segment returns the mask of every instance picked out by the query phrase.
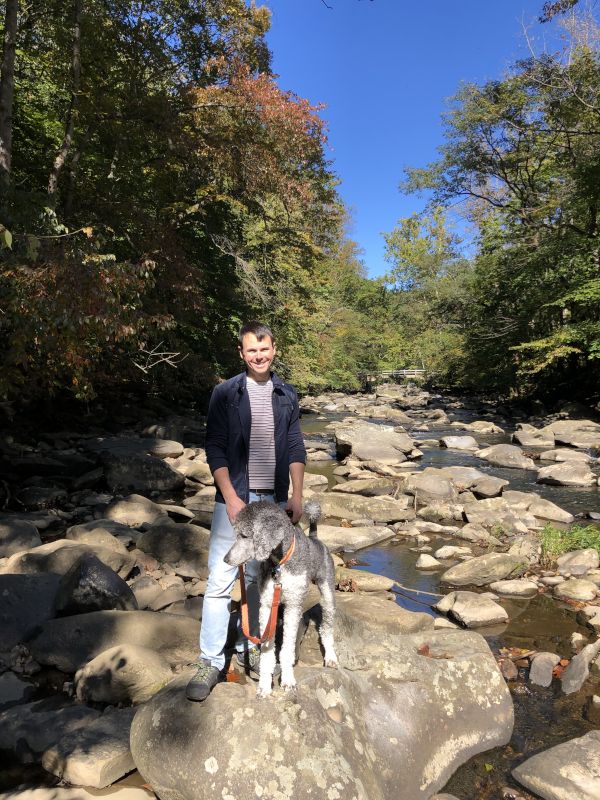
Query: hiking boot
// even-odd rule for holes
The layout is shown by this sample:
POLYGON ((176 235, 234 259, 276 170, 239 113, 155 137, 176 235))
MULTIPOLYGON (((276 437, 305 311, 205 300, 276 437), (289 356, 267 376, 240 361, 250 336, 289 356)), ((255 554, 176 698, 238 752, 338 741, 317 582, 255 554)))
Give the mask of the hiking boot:
MULTIPOLYGON (((251 648, 242 653, 237 652, 237 662, 240 667, 242 667, 247 675, 254 680, 259 680, 260 674, 260 648, 251 648)), ((281 670, 279 663, 276 663, 274 671, 274 678, 280 674, 281 670)))
POLYGON ((215 685, 220 680, 221 671, 212 665, 209 661, 202 660, 197 664, 198 668, 196 673, 189 681, 186 688, 186 696, 188 700, 197 701, 202 701, 206 699, 215 685))

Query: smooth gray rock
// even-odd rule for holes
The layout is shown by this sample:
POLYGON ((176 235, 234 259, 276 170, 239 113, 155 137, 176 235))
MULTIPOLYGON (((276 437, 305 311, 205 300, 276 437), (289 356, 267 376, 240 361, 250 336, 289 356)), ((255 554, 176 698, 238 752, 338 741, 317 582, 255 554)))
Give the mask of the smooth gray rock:
POLYGON ((527 565, 521 558, 507 553, 492 553, 480 556, 453 566, 441 576, 441 581, 448 584, 458 586, 472 585, 481 586, 489 584, 495 581, 511 577, 518 577, 524 572, 527 565))
POLYGON ((490 584, 489 589, 493 592, 502 596, 519 597, 534 597, 538 592, 538 586, 534 581, 524 578, 520 579, 496 581, 490 584))
POLYGON ((529 675, 529 679, 531 683, 544 687, 549 687, 552 683, 554 667, 560 662, 560 656, 554 653, 548 652, 539 652, 533 656, 529 675))
POLYGON ((475 628, 489 626, 508 622, 508 614, 504 608, 485 595, 472 592, 456 591, 448 594, 435 605, 436 610, 446 615, 451 619, 457 621, 462 625, 469 628, 475 628))
POLYGON ((589 602, 597 597, 599 590, 595 583, 584 579, 571 578, 555 586, 553 592, 555 597, 570 600, 589 602))
POLYGON ((122 644, 104 651, 89 662, 76 673, 74 682, 77 698, 83 702, 91 701, 115 705, 120 703, 137 704, 146 701, 172 679, 172 673, 167 662, 157 653, 147 648, 128 644, 122 644))
POLYGON ((5 516, 0 518, 0 558, 7 557, 22 551, 31 549, 42 544, 37 528, 30 522, 16 518, 12 518, 5 516))
POLYGON ((533 426, 529 426, 529 429, 516 431, 512 436, 512 440, 523 447, 554 447, 554 437, 551 433, 545 432, 542 430, 533 428, 533 426))
POLYGON ((471 436, 445 436, 440 439, 440 445, 443 447, 452 449, 472 451, 478 450, 480 446, 475 438, 471 436))
POLYGON ((534 461, 530 458, 526 457, 520 447, 514 445, 504 444, 499 444, 477 451, 476 455, 481 458, 496 466, 518 469, 534 470, 536 469, 534 461))
POLYGON ((0 652, 8 651, 18 644, 24 642, 35 628, 54 616, 54 602, 60 578, 57 574, 40 575, 0 574, 0 652))
POLYGON ((131 494, 119 500, 115 500, 102 509, 102 517, 119 522, 132 527, 136 527, 146 524, 151 524, 160 518, 167 519, 167 515, 160 505, 139 494, 131 494))
POLYGON ((178 491, 184 487, 185 477, 157 457, 142 455, 122 456, 103 454, 102 459, 106 481, 111 491, 118 492, 125 490, 144 493, 178 491))
POLYGON ((600 731, 594 730, 579 738, 570 740, 531 757, 512 771, 513 777, 523 786, 545 800, 597 800, 600 795, 600 731))
POLYGON ((335 433, 336 448, 339 457, 344 458, 350 455, 362 461, 374 461, 388 465, 401 463, 406 460, 406 454, 410 453, 414 447, 413 441, 407 434, 395 432, 394 427, 361 422, 343 426, 336 426, 335 433))
POLYGON ((585 575, 588 571, 597 569, 600 564, 600 558, 596 548, 587 548, 579 550, 567 552, 557 558, 557 571, 562 575, 567 575, 574 576, 585 575))
POLYGON ((561 675, 562 690, 566 695, 580 690, 589 675, 589 667, 591 662, 595 660, 600 652, 600 639, 596 642, 585 646, 578 654, 574 656, 569 664, 561 675))
POLYGON ((137 600, 131 589, 122 578, 91 553, 86 553, 78 559, 61 579, 55 600, 55 607, 57 615, 65 616, 103 610, 138 610, 137 600))
POLYGON ((141 575, 133 580, 129 585, 136 598, 138 605, 138 609, 142 610, 148 608, 162 592, 163 588, 157 579, 149 575, 141 575))
POLYGON ((36 702, 18 705, 0 713, 0 749, 9 752, 18 761, 27 763, 37 759, 46 750, 57 742, 67 733, 75 730, 80 731, 99 716, 99 712, 76 703, 66 702, 59 698, 53 697, 36 702))
POLYGON ((82 729, 65 734, 59 741, 44 752, 42 762, 44 769, 69 783, 96 788, 102 788, 109 785, 135 768, 129 745, 131 723, 135 710, 128 708, 105 713, 87 724, 82 729))
POLYGON ((422 570, 438 569, 443 566, 438 559, 434 557, 423 552, 418 558, 415 564, 415 568, 422 570))
POLYGON ((347 580, 351 580, 359 591, 374 592, 388 591, 391 590, 395 582, 383 575, 379 575, 362 569, 349 569, 339 565, 335 570, 335 574, 336 584, 341 583, 347 580))
POLYGON ((43 624, 42 629, 29 643, 32 654, 39 663, 55 667, 72 674, 106 649, 121 644, 128 644, 146 647, 160 654, 171 666, 196 662, 198 655, 199 621, 182 616, 148 611, 100 611, 51 620, 43 624))
POLYGON ((92 554, 96 556, 106 565, 123 577, 127 577, 134 565, 135 559, 125 550, 119 551, 101 546, 80 543, 65 539, 60 539, 23 552, 18 553, 8 558, 6 562, 0 567, 0 574, 32 574, 55 573, 63 576, 84 554, 92 554))
POLYGON ((124 524, 110 519, 98 519, 88 522, 72 526, 66 531, 66 538, 80 543, 100 545, 122 552, 125 548, 123 541, 131 540, 137 537, 137 532, 132 530, 130 526, 124 524))
POLYGON ((596 477, 590 470, 587 464, 573 461, 569 461, 549 465, 541 468, 538 472, 537 483, 564 486, 589 486, 596 483, 596 477))
POLYGON ((388 478, 380 478, 375 477, 363 479, 351 480, 344 483, 337 484, 332 487, 331 491, 351 494, 358 494, 369 497, 373 497, 381 495, 392 495, 398 488, 398 483, 388 478))
POLYGON ((331 551, 350 550, 358 550, 389 539, 394 536, 394 530, 390 527, 379 525, 374 525, 351 527, 347 527, 319 524, 318 533, 319 538, 331 551))
POLYGON ((138 537, 137 547, 141 550, 154 556, 159 562, 173 564, 183 561, 197 569, 206 568, 208 561, 208 549, 210 533, 208 529, 188 523, 177 523, 170 520, 155 523, 138 537))
POLYGON ((418 502, 424 505, 456 502, 458 495, 456 488, 452 481, 446 478, 437 475, 425 473, 416 473, 407 478, 405 490, 407 493, 415 496, 418 502))
POLYGON ((376 522, 389 523, 413 518, 414 514, 409 497, 403 496, 397 500, 390 497, 363 497, 359 495, 352 495, 337 493, 314 493, 314 499, 318 501, 324 518, 334 518, 351 520, 368 518, 376 522))

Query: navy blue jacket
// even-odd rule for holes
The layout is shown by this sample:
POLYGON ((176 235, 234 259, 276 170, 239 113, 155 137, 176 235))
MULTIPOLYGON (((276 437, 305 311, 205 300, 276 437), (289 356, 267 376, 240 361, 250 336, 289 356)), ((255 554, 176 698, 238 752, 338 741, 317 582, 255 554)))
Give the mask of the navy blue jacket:
MULTIPOLYGON (((206 456, 211 472, 222 467, 228 467, 230 479, 238 496, 246 503, 249 498, 249 479, 248 474, 249 442, 251 426, 251 411, 249 397, 246 387, 246 371, 216 386, 209 402, 206 436, 206 456)), ((293 387, 283 382, 276 374, 272 372, 273 392, 272 398, 273 408, 276 466, 274 487, 276 502, 287 502, 289 489, 289 464, 297 462, 306 463, 306 452, 300 427, 298 398, 293 387)), ((225 499, 217 488, 216 501, 223 503, 225 499)))

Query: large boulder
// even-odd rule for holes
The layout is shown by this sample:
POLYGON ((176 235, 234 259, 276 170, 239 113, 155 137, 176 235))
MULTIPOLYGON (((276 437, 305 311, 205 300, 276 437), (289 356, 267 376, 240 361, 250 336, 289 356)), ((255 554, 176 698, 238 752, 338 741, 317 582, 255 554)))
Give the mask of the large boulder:
POLYGON ((277 691, 266 700, 257 700, 254 686, 231 683, 219 683, 204 703, 188 703, 184 696, 187 675, 181 676, 139 709, 131 729, 131 750, 137 767, 159 796, 173 800, 200 800, 219 797, 253 800, 259 795, 292 799, 346 797, 381 800, 396 796, 401 784, 403 800, 425 800, 442 787, 453 772, 472 755, 506 743, 512 734, 513 714, 511 698, 484 639, 476 634, 450 630, 402 635, 383 631, 372 620, 352 619, 339 609, 335 643, 341 666, 339 671, 308 666, 296 668, 297 690, 293 696, 277 691))
POLYGON ((461 591, 452 591, 434 606, 439 612, 444 614, 468 628, 474 628, 490 626, 506 623, 508 619, 508 614, 504 608, 487 596, 473 592, 461 591))
POLYGON ((512 440, 523 447, 554 447, 554 437, 552 433, 546 430, 539 430, 530 425, 526 425, 512 435, 512 440))
POLYGON ((422 505, 426 505, 444 503, 454 503, 457 499, 458 493, 452 481, 447 478, 433 474, 424 472, 411 475, 406 482, 406 492, 414 496, 422 505))
POLYGON ((125 460, 144 455, 151 455, 159 458, 176 457, 180 456, 184 450, 183 445, 179 442, 156 438, 110 437, 100 437, 86 441, 85 448, 91 452, 114 455, 125 460))
POLYGON ((30 575, 14 574, 0 575, 0 652, 8 651, 18 644, 26 640, 30 632, 55 615, 54 602, 60 578, 57 574, 30 575))
POLYGON ((352 520, 370 519, 375 522, 390 523, 414 518, 414 512, 411 506, 411 498, 402 495, 399 499, 384 496, 368 498, 356 495, 328 492, 326 493, 314 493, 314 499, 318 501, 324 518, 334 518, 352 520))
POLYGON ((550 501, 533 492, 523 492, 508 490, 510 491, 504 491, 502 497, 509 507, 519 512, 527 512, 537 518, 569 524, 574 521, 574 516, 550 501))
POLYGON ((571 461, 563 461, 540 468, 538 472, 537 483, 564 486, 589 486, 596 483, 596 477, 590 470, 586 463, 571 461))
POLYGON ((320 524, 318 528, 318 538, 333 552, 341 550, 359 550, 394 537, 394 530, 389 527, 381 525, 370 525, 351 527, 346 527, 320 524))
POLYGON ((131 589, 123 579, 91 553, 84 553, 70 568, 61 579, 55 602, 56 614, 65 616, 103 610, 138 610, 137 601, 131 589))
POLYGON ((134 769, 134 765, 129 745, 131 723, 135 710, 127 708, 108 712, 90 722, 80 729, 66 734, 55 744, 46 750, 42 759, 42 764, 45 770, 71 784, 82 785, 99 789, 109 785, 134 769))
POLYGON ((557 570, 560 575, 567 576, 578 576, 585 575, 588 571, 597 569, 600 564, 600 557, 596 548, 586 548, 565 553, 557 558, 557 570))
POLYGON ((480 446, 475 438, 471 436, 445 436, 440 439, 440 445, 445 448, 470 451, 478 450, 480 446))
POLYGON ((123 523, 108 519, 98 519, 75 525, 67 529, 66 538, 78 542, 99 545, 121 551, 125 548, 124 542, 128 543, 137 536, 136 532, 123 523))
POLYGON ((514 445, 504 444, 499 444, 477 451, 477 456, 495 466, 518 469, 534 470, 536 469, 534 461, 530 458, 524 455, 520 447, 514 445))
POLYGON ((414 449, 414 444, 411 438, 405 433, 397 433, 393 427, 368 423, 357 423, 350 425, 335 427, 335 439, 337 452, 340 457, 345 457, 351 454, 356 458, 366 462, 372 460, 384 464, 394 464, 401 463, 406 460, 406 455, 414 449))
POLYGON ((387 478, 373 477, 369 478, 353 479, 333 486, 331 491, 352 494, 358 494, 369 497, 373 497, 383 495, 392 495, 398 488, 398 482, 387 478))
POLYGON ((106 481, 112 492, 119 492, 125 490, 144 493, 177 491, 183 488, 185 481, 185 477, 159 458, 144 455, 122 456, 111 454, 103 454, 102 461, 106 481))
POLYGON ((75 672, 103 651, 117 645, 127 644, 145 647, 159 654, 172 666, 192 663, 198 658, 199 622, 188 617, 166 613, 157 613, 150 611, 100 611, 50 620, 42 624, 40 632, 31 639, 29 647, 33 656, 39 663, 57 668, 68 673, 75 672))
POLYGON ((465 515, 469 523, 482 525, 487 528, 499 528, 508 533, 526 533, 528 529, 539 527, 535 517, 524 509, 516 507, 512 507, 504 496, 488 498, 465 504, 464 509, 465 515))
POLYGON ((205 528, 187 523, 176 523, 169 520, 155 523, 138 537, 137 547, 141 550, 154 556, 159 562, 173 564, 182 562, 196 570, 203 570, 208 565, 208 551, 210 532, 205 528))
POLYGON ((600 731, 594 730, 581 737, 567 741, 533 756, 515 768, 512 772, 513 777, 523 786, 545 800, 597 800, 600 794, 600 731))
POLYGON ((479 556, 451 567, 441 577, 442 582, 456 586, 463 586, 470 585, 481 586, 511 577, 520 577, 528 565, 522 558, 506 553, 492 553, 479 556))
POLYGON ((146 701, 172 679, 172 672, 167 662, 157 653, 147 648, 126 643, 105 650, 77 671, 74 682, 77 698, 83 702, 96 702, 114 705, 121 703, 136 704, 146 701))
POLYGON ((29 550, 42 544, 37 528, 31 522, 14 517, 6 516, 0 516, 0 558, 4 558, 25 550, 29 550))
POLYGON ((83 555, 92 554, 96 556, 107 566, 123 577, 127 577, 134 565, 135 559, 123 548, 118 551, 114 549, 90 544, 83 544, 65 539, 60 539, 37 547, 31 550, 18 553, 10 557, 0 568, 0 574, 32 574, 55 573, 63 576, 83 555))
POLYGON ((160 505, 139 494, 132 494, 121 499, 112 501, 106 507, 102 509, 102 517, 107 519, 116 521, 132 527, 136 527, 146 524, 150 524, 161 518, 166 518, 167 514, 160 505))

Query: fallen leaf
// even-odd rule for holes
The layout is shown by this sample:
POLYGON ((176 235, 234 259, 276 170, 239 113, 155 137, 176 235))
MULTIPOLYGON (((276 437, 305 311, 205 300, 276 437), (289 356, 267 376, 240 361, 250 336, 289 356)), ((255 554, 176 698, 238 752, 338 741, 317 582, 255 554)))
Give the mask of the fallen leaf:
POLYGON ((430 656, 430 649, 428 644, 421 644, 417 649, 417 653, 422 656, 430 656))

